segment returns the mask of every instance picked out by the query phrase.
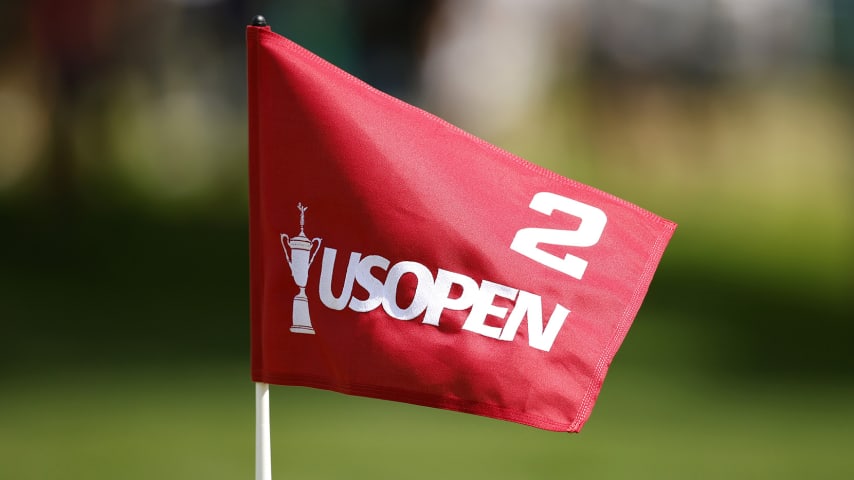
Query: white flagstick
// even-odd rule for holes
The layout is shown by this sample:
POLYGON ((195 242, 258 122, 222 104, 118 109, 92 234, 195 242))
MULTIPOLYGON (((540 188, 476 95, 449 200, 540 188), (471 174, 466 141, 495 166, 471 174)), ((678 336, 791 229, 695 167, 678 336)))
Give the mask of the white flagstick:
POLYGON ((266 383, 256 383, 256 463, 255 467, 256 475, 256 480, 271 480, 270 416, 269 407, 269 385, 266 383))

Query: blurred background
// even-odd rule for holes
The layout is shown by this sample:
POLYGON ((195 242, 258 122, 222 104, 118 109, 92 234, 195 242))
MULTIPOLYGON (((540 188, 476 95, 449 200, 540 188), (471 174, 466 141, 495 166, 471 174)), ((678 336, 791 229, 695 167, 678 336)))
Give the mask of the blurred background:
POLYGON ((563 435, 472 416, 304 389, 273 387, 273 468, 277 477, 302 478, 744 478, 852 478, 854 474, 854 321, 854 3, 841 0, 503 0, 415 1, 77 0, 0 2, 0 479, 252 478, 254 389, 249 378, 245 56, 244 28, 256 12, 265 14, 274 31, 289 37, 382 90, 403 98, 515 154, 635 203, 679 223, 643 307, 614 362, 592 417, 580 435, 563 435))

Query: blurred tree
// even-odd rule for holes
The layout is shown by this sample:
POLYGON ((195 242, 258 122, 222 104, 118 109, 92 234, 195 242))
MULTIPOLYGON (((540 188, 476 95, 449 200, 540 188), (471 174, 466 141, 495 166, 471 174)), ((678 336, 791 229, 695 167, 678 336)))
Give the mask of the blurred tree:
POLYGON ((61 219, 73 213, 78 203, 78 167, 79 159, 75 157, 74 138, 74 128, 79 118, 83 93, 88 90, 99 91, 105 79, 104 71, 109 65, 109 61, 116 50, 115 38, 121 25, 120 4, 107 0, 82 0, 71 2, 37 0, 28 4, 28 21, 33 43, 42 59, 42 86, 44 93, 51 101, 50 141, 46 149, 46 197, 61 219))

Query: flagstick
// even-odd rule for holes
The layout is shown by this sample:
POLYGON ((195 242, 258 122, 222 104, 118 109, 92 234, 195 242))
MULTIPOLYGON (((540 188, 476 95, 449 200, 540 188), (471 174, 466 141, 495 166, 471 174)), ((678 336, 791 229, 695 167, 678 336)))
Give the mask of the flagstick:
POLYGON ((256 476, 256 480, 271 480, 270 420, 269 403, 269 385, 266 383, 256 383, 256 463, 255 468, 256 476))

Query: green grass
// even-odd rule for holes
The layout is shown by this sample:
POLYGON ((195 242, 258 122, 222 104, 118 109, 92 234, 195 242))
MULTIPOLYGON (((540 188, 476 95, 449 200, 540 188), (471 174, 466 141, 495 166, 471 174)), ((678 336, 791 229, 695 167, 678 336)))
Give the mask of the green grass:
MULTIPOLYGON (((741 385, 697 377, 690 369, 675 369, 664 375, 628 365, 618 357, 590 421, 580 435, 547 432, 506 422, 438 410, 300 388, 272 387, 271 396, 274 478, 488 478, 492 479, 541 478, 852 478, 854 474, 854 391, 840 387, 801 384, 741 385)), ((54 479, 253 478, 254 391, 245 365, 173 365, 169 369, 143 370, 134 367, 121 376, 117 370, 46 372, 6 380, 0 397, 0 479, 54 479)))

